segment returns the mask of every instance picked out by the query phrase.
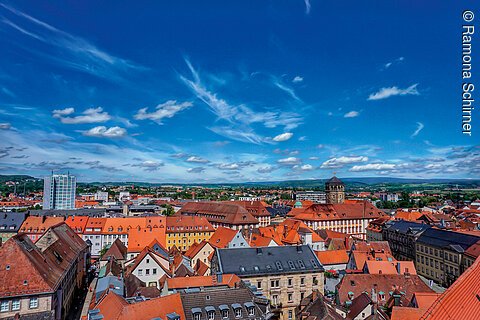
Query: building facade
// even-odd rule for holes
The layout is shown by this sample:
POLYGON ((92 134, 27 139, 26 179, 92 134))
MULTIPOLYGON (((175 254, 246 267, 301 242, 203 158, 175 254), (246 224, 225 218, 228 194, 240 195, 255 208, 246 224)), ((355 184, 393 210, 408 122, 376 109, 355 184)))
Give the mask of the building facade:
POLYGON ((462 263, 465 259, 465 251, 476 244, 480 239, 480 237, 463 233, 443 230, 434 228, 428 228, 418 239, 416 245, 416 263, 417 273, 442 285, 448 287, 461 275, 464 270, 462 263))
POLYGON ((269 300, 273 310, 279 313, 280 319, 285 320, 294 320, 295 309, 301 300, 309 295, 316 289, 323 293, 324 279, 324 269, 311 247, 306 245, 288 246, 245 248, 216 249, 212 261, 212 274, 222 273, 220 274, 234 273, 244 281, 248 281, 262 291, 269 300))
POLYGON ((188 251, 191 245, 204 241, 208 241, 215 231, 215 230, 211 223, 204 217, 180 215, 174 215, 176 216, 166 217, 166 247, 168 250, 175 245, 180 251, 188 251))
POLYGON ((301 201, 310 200, 308 201, 313 201, 315 203, 326 203, 326 194, 325 192, 317 191, 302 191, 304 192, 299 192, 295 193, 295 200, 301 201))
POLYGON ((47 210, 50 209, 58 210, 75 209, 76 178, 75 176, 68 174, 53 174, 50 176, 44 178, 43 209, 47 210))
POLYGON ((417 240, 422 234, 426 230, 430 228, 430 225, 400 220, 398 221, 390 221, 382 230, 383 240, 388 242, 392 251, 392 253, 397 260, 406 260, 415 261, 416 253, 415 255, 416 247, 415 245, 417 240))

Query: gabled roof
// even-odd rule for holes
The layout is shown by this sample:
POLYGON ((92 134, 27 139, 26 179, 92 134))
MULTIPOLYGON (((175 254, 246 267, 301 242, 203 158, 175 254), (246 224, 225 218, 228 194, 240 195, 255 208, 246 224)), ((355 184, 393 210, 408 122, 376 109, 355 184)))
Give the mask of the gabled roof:
POLYGON ((162 268, 167 275, 170 275, 170 271, 164 267, 162 263, 159 261, 162 259, 166 260, 163 256, 159 255, 152 249, 148 247, 145 247, 140 253, 139 255, 135 257, 133 261, 134 261, 133 264, 129 265, 126 273, 129 274, 133 272, 143 260, 146 256, 150 257, 154 260, 156 264, 162 268))
POLYGON ((164 247, 166 239, 165 231, 165 227, 158 227, 154 228, 143 228, 141 229, 133 228, 128 231, 128 253, 135 252, 141 252, 144 248, 149 246, 152 242, 156 241, 164 247))
POLYGON ((65 223, 73 230, 77 233, 83 234, 84 231, 89 219, 88 216, 70 216, 65 219, 65 223))
POLYGON ((198 259, 194 267, 195 274, 199 276, 203 276, 208 274, 207 273, 209 270, 210 269, 208 265, 207 265, 200 259, 198 259))
POLYGON ((224 227, 218 227, 214 234, 211 237, 208 242, 214 247, 219 248, 223 248, 227 246, 233 239, 235 236, 239 231, 224 227))
POLYGON ((19 232, 24 233, 30 233, 43 234, 47 229, 64 221, 64 217, 56 217, 46 216, 48 217, 40 216, 28 216, 25 220, 20 228, 19 232))
POLYGON ((363 293, 353 299, 348 312, 346 319, 356 319, 357 316, 369 305, 373 303, 371 298, 365 293, 363 293))
POLYGON ((213 249, 213 248, 210 244, 210 243, 204 240, 202 242, 198 243, 194 242, 186 252, 184 255, 186 257, 192 259, 203 249, 207 246, 209 246, 212 251, 213 249))
POLYGON ((327 180, 325 184, 341 185, 345 184, 342 181, 335 176, 333 176, 333 177, 328 180, 327 180))
POLYGON ((102 257, 100 260, 105 261, 110 259, 110 257, 114 257, 117 260, 126 260, 127 249, 123 243, 120 239, 121 238, 117 238, 112 244, 102 257))
POLYGON ((19 234, 6 241, 4 245, 0 248, 0 296, 4 297, 31 294, 36 294, 55 291, 63 278, 69 270, 72 264, 88 245, 72 230, 64 223, 51 227, 37 242, 37 245, 33 244, 26 234, 19 234))

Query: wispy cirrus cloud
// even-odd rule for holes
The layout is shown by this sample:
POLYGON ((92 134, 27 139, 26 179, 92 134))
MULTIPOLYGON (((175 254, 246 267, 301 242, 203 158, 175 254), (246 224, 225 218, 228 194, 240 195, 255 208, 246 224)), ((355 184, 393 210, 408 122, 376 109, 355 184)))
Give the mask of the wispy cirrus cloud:
POLYGON ((396 164, 378 163, 368 163, 370 164, 360 165, 356 165, 352 167, 349 171, 353 172, 372 171, 385 171, 392 170, 396 169, 397 165, 396 164))
POLYGON ((417 122, 417 126, 416 130, 412 133, 411 138, 416 137, 420 132, 421 131, 423 130, 424 126, 424 124, 420 122, 417 122))
POLYGON ((104 126, 97 126, 81 133, 85 136, 93 137, 106 138, 119 138, 124 137, 127 133, 127 131, 123 128, 116 126, 108 128, 104 126))
POLYGON ((311 9, 311 5, 310 0, 304 0, 305 8, 305 12, 307 15, 310 14, 311 9))
POLYGON ((193 103, 186 101, 178 104, 176 100, 170 100, 158 105, 153 112, 148 112, 148 108, 142 108, 135 114, 134 118, 138 120, 150 120, 154 121, 159 124, 163 124, 162 120, 166 118, 173 118, 176 114, 193 106, 193 103))
POLYGON ((387 69, 396 64, 403 62, 405 59, 404 57, 400 57, 392 61, 385 63, 383 67, 384 70, 387 69))
POLYGON ((103 111, 102 107, 93 108, 89 108, 83 111, 81 115, 71 116, 75 111, 75 109, 71 107, 68 108, 55 110, 52 111, 53 117, 59 119, 62 123, 67 124, 75 124, 98 123, 105 122, 111 119, 111 116, 107 112, 103 111))
POLYGON ((418 83, 410 86, 404 89, 401 89, 396 86, 390 87, 384 87, 382 88, 377 92, 370 94, 367 100, 379 100, 388 98, 394 96, 415 95, 420 95, 419 91, 417 89, 418 83))
POLYGON ((295 76, 292 80, 293 83, 298 83, 303 82, 304 78, 301 76, 295 76))
POLYGON ((201 158, 203 157, 195 156, 191 156, 189 157, 185 160, 186 162, 197 163, 208 163, 211 162, 207 159, 201 158))
POLYGON ((260 134, 251 126, 255 124, 261 124, 266 128, 274 128, 278 126, 283 126, 287 131, 295 128, 302 123, 303 118, 298 114, 293 112, 275 111, 256 111, 244 104, 233 104, 222 98, 208 88, 192 65, 188 59, 184 59, 192 75, 192 80, 180 74, 180 78, 195 95, 200 100, 206 104, 211 112, 217 116, 217 121, 223 121, 227 124, 210 127, 209 129, 218 134, 233 140, 257 144, 267 143, 271 143, 271 140, 260 134))
POLYGON ((14 30, 18 33, 32 40, 46 44, 40 50, 37 45, 26 46, 22 48, 52 63, 66 68, 75 70, 112 81, 122 81, 133 71, 137 71, 146 70, 146 68, 126 59, 120 58, 99 48, 87 40, 59 29, 45 22, 15 8, 6 4, 0 3, 0 12, 2 15, 0 22, 14 30))

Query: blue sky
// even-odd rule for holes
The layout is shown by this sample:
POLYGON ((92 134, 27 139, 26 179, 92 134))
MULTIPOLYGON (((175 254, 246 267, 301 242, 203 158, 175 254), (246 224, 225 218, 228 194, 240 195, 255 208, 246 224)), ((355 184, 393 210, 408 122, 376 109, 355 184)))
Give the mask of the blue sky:
MULTIPOLYGON (((462 5, 449 1, 241 1, 184 1, 137 3, 78 1, 49 2, 33 1, 0 2, 0 173, 45 176, 50 170, 74 172, 83 181, 222 182, 260 181, 325 178, 336 172, 339 177, 383 176, 426 178, 471 178, 480 176, 480 156, 478 118, 474 113, 472 138, 461 134, 461 40, 462 10, 480 8, 474 1, 464 1, 462 5)), ((472 49, 480 48, 476 38, 472 49)))

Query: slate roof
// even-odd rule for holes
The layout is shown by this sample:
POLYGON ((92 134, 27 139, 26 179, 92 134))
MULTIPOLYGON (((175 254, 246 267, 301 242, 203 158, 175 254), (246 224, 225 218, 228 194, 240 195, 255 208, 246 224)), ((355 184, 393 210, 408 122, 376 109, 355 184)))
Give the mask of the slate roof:
POLYGON ((97 284, 95 290, 96 302, 101 297, 104 292, 108 289, 118 295, 123 297, 124 293, 124 285, 123 278, 115 276, 105 276, 107 277, 100 278, 98 279, 97 284))
POLYGON ((335 176, 333 176, 333 177, 328 180, 327 180, 325 184, 342 185, 344 185, 344 183, 339 179, 335 176))
POLYGON ((429 224, 411 222, 409 221, 400 220, 398 221, 393 221, 387 222, 386 226, 383 230, 387 229, 389 231, 394 231, 405 234, 408 233, 415 235, 417 235, 426 230, 432 227, 429 224))
POLYGON ((456 232, 443 230, 434 228, 430 228, 423 232, 421 236, 417 239, 417 243, 421 243, 440 248, 447 248, 452 249, 458 252, 462 252, 466 250, 471 246, 477 243, 480 239, 480 237, 472 235, 456 232))
POLYGON ((17 233, 25 219, 26 214, 23 212, 3 212, 5 213, 0 213, 0 232, 8 232, 17 233))
POLYGON ((309 272, 323 272, 324 269, 311 247, 307 245, 300 245, 298 246, 284 246, 266 247, 242 248, 216 249, 216 255, 218 259, 220 272, 225 273, 233 273, 239 276, 250 276, 272 274, 304 273, 309 272))
MULTIPOLYGON (((250 305, 255 298, 253 292, 246 288, 231 288, 223 289, 213 289, 197 292, 184 292, 180 294, 181 296, 183 306, 183 310, 187 320, 193 320, 193 311, 200 311, 202 314, 200 319, 208 319, 207 316, 206 308, 213 310, 215 310, 215 315, 214 320, 219 320, 224 319, 221 314, 220 309, 228 308, 229 312, 229 319, 235 319, 235 314, 233 308, 239 306, 242 310, 242 319, 248 319, 248 312, 245 305, 250 305), (214 307, 212 309, 207 307, 214 307)), ((256 304, 254 304, 255 310, 255 319, 257 319, 264 316, 264 311, 256 304)))

